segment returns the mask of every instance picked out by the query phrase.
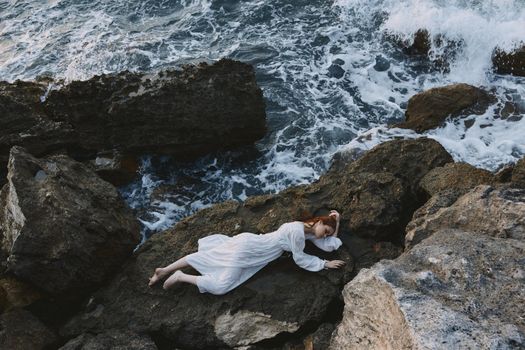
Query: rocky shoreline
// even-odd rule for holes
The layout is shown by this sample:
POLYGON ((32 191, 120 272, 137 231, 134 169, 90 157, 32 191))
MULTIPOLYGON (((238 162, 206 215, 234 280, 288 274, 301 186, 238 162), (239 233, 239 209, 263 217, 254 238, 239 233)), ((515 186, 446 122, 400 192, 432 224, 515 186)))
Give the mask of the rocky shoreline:
MULTIPOLYGON (((339 349, 380 348, 403 349, 478 348, 511 349, 525 347, 525 270, 525 158, 496 174, 455 161, 438 142, 427 138, 388 141, 363 154, 338 154, 329 170, 312 184, 292 187, 277 194, 253 196, 242 202, 228 201, 203 209, 133 249, 139 242, 138 223, 111 184, 103 180, 93 163, 104 152, 127 157, 150 151, 175 155, 188 154, 196 156, 220 146, 210 142, 221 132, 221 149, 253 142, 265 133, 264 104, 250 66, 223 59, 214 65, 189 66, 179 73, 163 73, 153 80, 129 73, 94 79, 47 92, 41 83, 4 83, 0 89, 0 165, 6 168, 6 183, 0 193, 0 227, 2 267, 0 277, 0 348, 13 349, 266 349, 339 349), (341 235, 344 244, 337 252, 326 253, 309 244, 306 251, 328 259, 346 260, 345 269, 311 273, 297 267, 289 256, 283 255, 244 284, 223 296, 200 294, 194 286, 180 285, 166 292, 160 286, 148 287, 147 281, 155 267, 161 266, 196 250, 198 239, 213 233, 268 232, 288 221, 325 213, 334 208, 342 214, 341 235), (175 120, 167 119, 181 104, 185 106, 175 120), (160 110, 163 122, 146 120, 160 110), (79 96, 97 101, 93 110, 79 96), (198 92, 203 105, 189 104, 198 92), (174 137, 170 124, 175 125, 181 141, 174 137), (165 133, 151 140, 151 136, 163 128, 165 133), (14 93, 16 86, 26 93, 14 93)), ((399 126, 419 131, 437 127, 445 120, 466 111, 483 113, 493 101, 490 93, 463 83, 419 93, 408 102, 407 120, 399 126)))

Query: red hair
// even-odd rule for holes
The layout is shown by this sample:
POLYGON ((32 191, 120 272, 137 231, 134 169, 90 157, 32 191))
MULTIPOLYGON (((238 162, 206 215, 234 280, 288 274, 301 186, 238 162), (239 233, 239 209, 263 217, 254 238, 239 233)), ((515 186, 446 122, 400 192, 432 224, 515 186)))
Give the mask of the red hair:
POLYGON ((337 222, 334 216, 318 216, 305 220, 303 220, 304 223, 309 225, 310 227, 314 225, 319 221, 320 221, 325 225, 327 225, 333 228, 334 232, 335 232, 337 222))

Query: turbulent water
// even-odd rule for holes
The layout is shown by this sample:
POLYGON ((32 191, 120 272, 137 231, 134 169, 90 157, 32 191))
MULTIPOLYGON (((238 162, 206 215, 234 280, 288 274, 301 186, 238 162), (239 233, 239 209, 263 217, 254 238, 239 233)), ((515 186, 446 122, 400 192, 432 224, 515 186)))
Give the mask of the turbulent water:
POLYGON ((350 147, 369 148, 380 142, 396 137, 417 137, 408 130, 388 129, 384 125, 402 120, 408 99, 421 90, 457 82, 465 82, 491 90, 497 95, 499 101, 482 116, 472 117, 474 124, 466 130, 463 120, 425 134, 439 141, 455 158, 493 171, 520 158, 525 152, 525 92, 525 79, 493 74, 491 66, 491 55, 496 47, 511 50, 525 41, 525 2, 521 0, 434 0, 246 1, 116 0, 110 1, 50 0, 30 1, 0 1, 0 79, 11 81, 45 75, 68 80, 87 79, 93 75, 124 70, 144 71, 204 60, 211 61, 229 57, 253 64, 266 100, 269 132, 254 148, 207 156, 189 164, 144 156, 141 179, 120 190, 144 224, 145 237, 152 232, 168 227, 181 218, 207 205, 227 199, 242 200, 253 194, 278 191, 291 185, 312 182, 326 170, 334 152, 350 147), (430 60, 410 57, 404 54, 398 42, 410 42, 419 28, 426 28, 433 39, 430 60), (520 112, 510 118, 502 119, 499 112, 506 101, 513 102, 520 112), (445 65, 432 62, 445 60, 445 65))

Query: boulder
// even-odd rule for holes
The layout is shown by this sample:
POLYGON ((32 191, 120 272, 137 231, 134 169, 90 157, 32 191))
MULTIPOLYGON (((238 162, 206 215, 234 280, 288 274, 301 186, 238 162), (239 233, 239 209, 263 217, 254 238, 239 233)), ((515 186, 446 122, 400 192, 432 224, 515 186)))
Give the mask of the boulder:
POLYGON ((8 170, 8 182, 2 191, 0 207, 0 230, 3 248, 9 256, 7 262, 9 270, 22 280, 26 281, 52 295, 82 295, 106 280, 116 271, 140 241, 140 228, 130 209, 125 204, 114 187, 101 179, 86 166, 73 160, 66 156, 53 156, 39 159, 34 157, 21 148, 16 146, 11 149, 8 170))
POLYGON ((478 185, 485 184, 491 184, 494 180, 494 175, 490 172, 486 170, 477 168, 467 163, 448 163, 441 167, 437 167, 431 170, 424 176, 420 182, 421 188, 430 196, 445 190, 453 190, 457 193, 461 194, 465 193, 472 188, 478 185))
POLYGON ((344 222, 353 234, 378 240, 387 240, 399 243, 402 242, 402 234, 414 211, 425 202, 426 198, 419 188, 419 181, 432 169, 453 161, 451 157, 438 142, 425 138, 421 138, 413 140, 397 140, 386 142, 375 147, 360 158, 350 163, 345 167, 331 168, 327 175, 320 178, 319 183, 324 189, 323 193, 316 195, 318 201, 332 203, 333 207, 338 209, 344 218, 344 222))
POLYGON ((455 84, 447 86, 435 88, 416 94, 409 99, 408 105, 405 113, 406 121, 392 126, 394 127, 412 129, 419 133, 441 126, 447 118, 452 117, 452 118, 472 114, 483 114, 487 109, 489 105, 495 102, 495 98, 491 95, 483 90, 467 84, 455 84))
POLYGON ((83 334, 69 341, 63 346, 58 349, 61 350, 104 350, 108 349, 123 350, 157 350, 158 348, 148 335, 139 335, 128 330, 108 330, 108 331, 97 335, 83 334))
POLYGON ((343 293, 345 307, 342 321, 333 335, 329 349, 515 349, 525 347, 525 322, 523 318, 525 311, 525 270, 523 266, 525 243, 522 239, 498 238, 484 234, 452 229, 439 229, 433 235, 393 261, 383 260, 369 269, 362 269, 357 277, 345 286, 343 293))
POLYGON ((166 70, 149 74, 125 72, 94 77, 86 81, 75 81, 66 85, 56 82, 49 87, 42 82, 0 82, 0 168, 4 168, 8 158, 9 150, 13 145, 23 146, 32 154, 40 156, 63 151, 78 160, 94 159, 98 152, 117 151, 124 155, 141 155, 147 153, 164 154, 183 159, 190 159, 212 151, 252 143, 264 136, 266 131, 265 118, 265 107, 262 92, 256 83, 254 69, 250 65, 225 59, 210 65, 204 63, 194 66, 187 65, 181 70, 166 70))
MULTIPOLYGON (((96 292, 81 313, 72 318, 61 330, 63 337, 72 338, 87 332, 94 334, 102 333, 105 329, 129 327, 134 333, 147 334, 158 344, 162 342, 178 347, 199 348, 255 346, 259 344, 282 344, 297 334, 301 339, 307 334, 311 334, 328 318, 335 320, 340 310, 340 289, 352 278, 354 262, 361 267, 367 267, 384 257, 396 257, 402 250, 389 242, 376 243, 371 237, 373 232, 378 234, 399 236, 418 202, 417 192, 419 180, 432 168, 452 161, 450 155, 434 140, 422 138, 417 140, 396 140, 378 146, 343 170, 330 171, 313 184, 293 187, 279 193, 249 197, 245 202, 227 201, 204 209, 176 224, 174 228, 153 236, 143 244, 108 286, 96 292), (196 250, 199 238, 215 233, 234 235, 242 232, 265 233, 276 229, 285 222, 327 213, 330 208, 342 212, 341 239, 352 247, 343 245, 337 252, 323 252, 308 242, 305 251, 329 260, 342 259, 348 263, 343 270, 327 270, 313 273, 300 269, 287 254, 268 265, 244 284, 222 296, 199 293, 194 285, 177 285, 173 290, 164 291, 160 285, 148 289, 147 282, 155 267, 164 266, 196 250), (352 226, 367 238, 358 238, 349 230, 352 226), (372 213, 376 221, 366 218, 365 213, 372 213), (375 200, 389 202, 385 204, 371 203, 375 200), (353 214, 361 220, 352 219, 353 214)), ((325 331, 319 327, 319 335, 325 331)))
POLYGON ((494 52, 492 56, 492 61, 494 69, 498 74, 507 74, 519 76, 525 76, 525 46, 522 46, 511 52, 506 52, 498 48, 494 52))
POLYGON ((58 341, 57 336, 28 311, 21 309, 15 309, 0 315, 0 349, 44 350, 45 349, 56 348, 58 341))
POLYGON ((407 225, 407 233, 405 239, 405 247, 412 246, 426 238, 438 229, 451 228, 477 233, 482 233, 495 237, 503 237, 524 240, 525 236, 525 189, 513 188, 507 185, 492 186, 486 185, 479 185, 455 201, 453 197, 449 202, 454 202, 449 206, 444 205, 434 210, 430 210, 426 213, 420 212, 415 215, 414 220, 407 225))

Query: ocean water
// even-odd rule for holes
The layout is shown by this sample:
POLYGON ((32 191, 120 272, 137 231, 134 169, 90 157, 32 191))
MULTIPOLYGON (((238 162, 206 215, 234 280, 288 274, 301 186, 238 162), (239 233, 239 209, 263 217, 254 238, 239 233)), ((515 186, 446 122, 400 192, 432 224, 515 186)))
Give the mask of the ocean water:
POLYGON ((153 233, 169 227, 183 217, 211 204, 228 199, 244 200, 249 195, 276 192, 293 185, 313 182, 326 170, 334 153, 351 148, 369 149, 378 143, 394 138, 413 138, 422 136, 406 130, 388 129, 386 125, 403 120, 408 98, 421 91, 462 81, 489 90, 499 99, 483 116, 464 116, 475 123, 467 129, 463 120, 449 123, 424 135, 436 139, 458 160, 494 171, 521 158, 525 153, 525 78, 493 74, 490 57, 496 47, 511 50, 525 43, 525 2, 521 0, 362 0, 310 1, 292 0, 242 1, 225 0, 209 1, 153 0, 143 1, 23 0, 19 1, 0 1, 0 79, 11 81, 18 79, 30 80, 45 75, 70 81, 87 79, 96 74, 125 70, 148 71, 190 62, 213 61, 226 57, 252 63, 266 100, 269 131, 265 137, 254 145, 240 150, 209 155, 189 163, 143 155, 140 179, 120 190, 143 224, 144 240, 153 233), (428 29, 432 39, 431 60, 407 56, 397 42, 411 42, 414 34, 420 28, 428 29), (501 110, 505 103, 513 103, 516 113, 508 118, 502 117, 501 110), (434 64, 435 60, 446 61, 446 65, 434 64))

